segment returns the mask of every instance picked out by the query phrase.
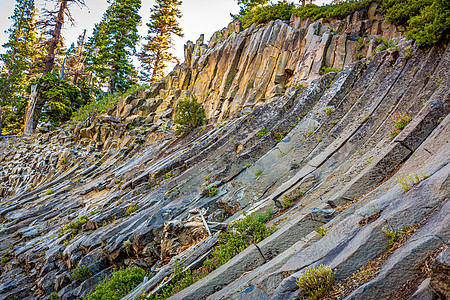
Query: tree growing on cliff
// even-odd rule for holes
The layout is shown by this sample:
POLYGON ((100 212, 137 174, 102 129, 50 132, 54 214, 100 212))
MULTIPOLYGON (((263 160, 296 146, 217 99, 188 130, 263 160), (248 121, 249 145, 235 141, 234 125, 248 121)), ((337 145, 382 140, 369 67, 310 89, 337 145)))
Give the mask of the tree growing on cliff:
POLYGON ((148 36, 145 38, 147 42, 143 46, 142 50, 139 55, 140 60, 143 68, 141 79, 148 82, 153 83, 161 79, 165 76, 165 72, 164 72, 168 62, 178 62, 175 56, 170 52, 173 47, 173 36, 183 37, 184 36, 177 20, 182 16, 179 6, 183 3, 177 0, 156 0, 156 3, 151 10, 150 22, 147 24, 148 28, 148 36))
POLYGON ((136 53, 135 47, 139 39, 137 28, 141 20, 138 12, 141 6, 141 0, 109 0, 111 4, 105 13, 101 22, 95 26, 93 34, 88 43, 87 47, 90 54, 88 60, 89 68, 94 74, 101 85, 108 84, 108 93, 124 92, 136 82, 137 73, 131 61, 131 56, 136 53))
POLYGON ((39 50, 36 46, 39 42, 39 36, 35 25, 36 17, 36 12, 34 0, 17 0, 15 9, 13 14, 10 18, 13 22, 12 26, 5 32, 9 35, 9 41, 2 46, 7 50, 5 54, 0 55, 0 60, 2 63, 2 67, 0 71, 0 136, 2 132, 3 124, 5 133, 16 133, 20 132, 23 125, 24 103, 23 97, 26 93, 26 89, 32 79, 36 74, 33 66, 40 54, 39 50))
POLYGON ((176 132, 178 134, 190 132, 196 128, 201 126, 205 123, 206 119, 205 111, 201 103, 198 102, 194 94, 188 94, 185 99, 180 101, 177 106, 177 110, 176 117, 174 120, 175 123, 180 125, 176 132))

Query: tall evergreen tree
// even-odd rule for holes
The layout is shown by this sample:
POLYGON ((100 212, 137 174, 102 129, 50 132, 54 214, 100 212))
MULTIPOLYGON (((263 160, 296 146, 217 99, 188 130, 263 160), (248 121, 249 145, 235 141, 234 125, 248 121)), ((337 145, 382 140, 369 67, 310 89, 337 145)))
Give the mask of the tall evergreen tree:
POLYGON ((180 0, 156 0, 156 3, 151 10, 150 22, 147 24, 148 28, 148 35, 146 38, 147 43, 144 44, 139 56, 144 70, 141 77, 142 81, 148 81, 152 83, 163 78, 166 72, 164 72, 168 62, 179 62, 170 51, 173 47, 173 41, 172 37, 175 35, 180 37, 184 36, 177 20, 182 16, 179 7, 182 3, 180 0))
POLYGON ((27 87, 36 74, 35 66, 38 58, 41 54, 36 46, 39 42, 39 36, 35 25, 36 17, 36 12, 34 0, 17 0, 14 12, 10 18, 13 22, 12 26, 6 32, 9 36, 9 41, 2 46, 8 51, 4 54, 0 55, 0 60, 3 66, 0 72, 0 136, 2 132, 3 125, 7 125, 6 131, 11 132, 20 131, 21 126, 20 119, 23 119, 24 99, 27 87))
POLYGON ((90 54, 89 65, 89 69, 93 71, 95 75, 101 84, 107 84, 109 93, 119 92, 123 92, 137 81, 137 73, 131 61, 131 56, 136 53, 135 46, 139 40, 139 36, 137 32, 137 26, 141 23, 141 18, 138 13, 141 6, 141 0, 109 0, 111 4, 105 13, 101 22, 95 26, 93 34, 87 46, 90 54))
MULTIPOLYGON (((54 10, 45 10, 44 16, 42 18, 39 22, 48 38, 46 42, 47 49, 47 54, 44 59, 44 64, 43 77, 44 77, 52 72, 54 67, 57 51, 60 47, 62 43, 62 36, 61 31, 65 22, 65 16, 70 22, 74 23, 70 11, 70 5, 72 4, 85 5, 84 0, 52 0, 56 2, 54 10)), ((45 104, 45 99, 38 99, 38 87, 36 84, 32 86, 32 92, 27 107, 25 118, 24 132, 28 133, 33 131, 37 124, 38 115, 39 115, 42 108, 45 104)))

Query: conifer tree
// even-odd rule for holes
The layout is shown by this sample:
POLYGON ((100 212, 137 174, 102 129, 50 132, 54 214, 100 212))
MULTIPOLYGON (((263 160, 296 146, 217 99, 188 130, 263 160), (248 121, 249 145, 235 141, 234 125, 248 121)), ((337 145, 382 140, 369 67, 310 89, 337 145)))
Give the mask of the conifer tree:
POLYGON ((23 117, 25 104, 23 98, 25 96, 27 87, 36 74, 35 65, 38 58, 41 54, 36 46, 39 42, 39 36, 35 25, 36 17, 36 12, 34 0, 17 0, 14 12, 10 18, 13 22, 12 26, 5 32, 9 35, 9 41, 2 46, 8 51, 4 54, 0 55, 0 60, 3 66, 0 72, 0 136, 4 124, 6 132, 19 132, 24 121, 20 122, 23 117))
POLYGON ((100 84, 108 84, 108 92, 112 93, 117 92, 123 92, 137 81, 137 73, 131 61, 131 56, 136 53, 135 46, 139 39, 137 28, 141 20, 138 12, 141 6, 141 0, 110 0, 111 4, 105 13, 101 22, 95 26, 93 34, 87 46, 90 56, 88 61, 89 65, 89 69, 93 71, 100 84))
MULTIPOLYGON (((65 17, 67 17, 69 21, 73 23, 73 20, 70 11, 70 5, 72 4, 85 5, 84 0, 53 0, 55 2, 55 10, 49 10, 45 9, 44 15, 39 22, 40 26, 43 28, 43 32, 48 36, 48 40, 46 42, 47 49, 47 54, 44 59, 44 64, 43 77, 44 77, 52 72, 54 67, 57 51, 60 47, 62 43, 62 38, 61 31, 65 22, 65 17)), ((28 133, 33 131, 37 124, 37 118, 42 108, 45 104, 45 99, 37 99, 38 91, 38 87, 35 83, 32 87, 32 92, 29 100, 27 106, 25 118, 24 132, 28 133)))
POLYGON ((151 10, 150 22, 147 24, 148 28, 148 35, 146 38, 147 43, 143 45, 143 49, 140 53, 140 59, 144 70, 141 77, 142 81, 147 81, 151 83, 155 82, 163 78, 165 74, 164 72, 168 62, 179 62, 170 51, 173 47, 173 35, 183 37, 182 29, 179 26, 178 20, 182 15, 179 9, 182 2, 177 0, 156 0, 156 3, 151 10))

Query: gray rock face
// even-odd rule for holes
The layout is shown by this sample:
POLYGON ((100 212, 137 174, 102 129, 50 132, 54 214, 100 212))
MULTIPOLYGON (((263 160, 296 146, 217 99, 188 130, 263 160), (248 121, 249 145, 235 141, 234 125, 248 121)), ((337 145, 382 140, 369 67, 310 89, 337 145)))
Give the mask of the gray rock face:
MULTIPOLYGON (((397 29, 385 23, 373 4, 370 9, 357 12, 344 21, 304 20, 294 17, 288 22, 276 21, 243 29, 236 21, 204 44, 203 38, 185 46, 185 62, 179 65, 163 80, 142 91, 121 99, 114 110, 93 120, 85 120, 76 126, 45 130, 32 136, 2 138, 0 145, 0 299, 27 298, 44 299, 54 291, 64 300, 85 297, 103 277, 110 275, 114 267, 142 267, 154 275, 124 299, 131 299, 143 292, 158 293, 169 283, 178 260, 191 270, 198 269, 211 253, 227 223, 243 217, 243 211, 250 213, 270 212, 273 218, 268 222, 279 229, 265 240, 249 247, 204 278, 177 294, 171 299, 295 299, 302 294, 295 281, 310 268, 332 264, 337 282, 349 277, 367 263, 385 254, 388 241, 384 227, 400 234, 406 225, 416 229, 397 246, 371 280, 353 288, 345 297, 353 299, 376 299, 389 296, 419 273, 415 266, 449 243, 449 203, 450 121, 448 104, 450 81, 450 49, 448 45, 438 45, 426 52, 398 36, 397 29), (171 130, 177 104, 188 92, 194 93, 205 107, 209 123, 182 137, 175 137, 171 130), (396 39, 399 49, 388 49, 367 60, 355 61, 376 45, 373 34, 396 39), (413 120, 394 138, 387 133, 393 129, 392 117, 402 111, 409 111, 413 120), (76 266, 85 266, 94 275, 72 283, 69 278, 76 266), (344 68, 339 72, 321 74, 324 67, 344 68), (369 44, 360 47, 354 43, 360 38, 369 44)), ((428 297, 430 289, 435 295, 448 295, 448 251, 444 250, 434 263, 428 288, 419 289, 415 297, 428 297)))
POLYGON ((434 292, 441 297, 450 298, 450 251, 447 245, 444 250, 437 256, 432 267, 431 279, 430 284, 434 292))

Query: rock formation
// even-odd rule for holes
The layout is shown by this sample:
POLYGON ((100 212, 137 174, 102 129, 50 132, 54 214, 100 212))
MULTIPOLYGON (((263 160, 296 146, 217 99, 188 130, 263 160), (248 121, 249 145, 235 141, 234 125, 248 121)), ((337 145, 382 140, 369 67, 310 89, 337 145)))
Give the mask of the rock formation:
POLYGON ((379 260, 368 280, 345 291, 335 298, 358 299, 396 298, 402 291, 405 298, 439 295, 448 297, 448 252, 445 247, 450 243, 450 147, 449 143, 450 47, 447 42, 422 50, 402 35, 401 29, 386 23, 374 5, 355 13, 345 20, 303 20, 293 17, 289 22, 275 21, 243 30, 236 22, 214 35, 206 46, 201 39, 185 46, 185 62, 179 65, 162 81, 145 90, 122 99, 114 110, 95 119, 57 129, 43 127, 41 133, 30 136, 3 138, 0 143, 0 252, 2 257, 0 273, 0 299, 44 299, 54 291, 63 299, 83 298, 117 266, 139 266, 154 274, 125 299, 131 299, 143 292, 152 292, 172 273, 176 259, 181 259, 185 266, 198 267, 217 242, 217 234, 226 224, 242 217, 242 212, 273 212, 271 223, 279 230, 256 245, 252 245, 211 274, 175 295, 170 299, 295 299, 303 294, 295 281, 310 268, 331 264, 336 282, 344 282, 367 264, 379 260), (171 131, 177 103, 187 93, 195 94, 205 107, 209 124, 183 137, 175 137, 171 131), (393 116, 407 111, 412 121, 395 137, 388 132, 394 128, 393 116), (386 250, 389 239, 385 232, 399 232, 409 232, 399 246, 386 250), (93 273, 89 278, 71 282, 70 276, 76 266, 85 266, 93 273), (388 49, 378 52, 382 38, 393 42, 388 49), (434 261, 427 272, 419 265, 434 261), (284 198, 296 203, 290 207, 283 205, 284 198), (324 67, 336 69, 322 75, 324 67), (207 193, 213 187, 218 193, 207 193))

